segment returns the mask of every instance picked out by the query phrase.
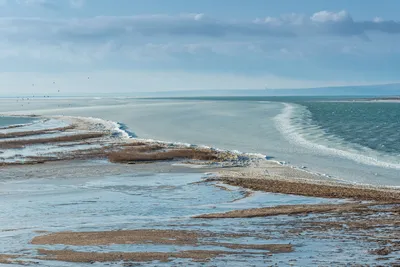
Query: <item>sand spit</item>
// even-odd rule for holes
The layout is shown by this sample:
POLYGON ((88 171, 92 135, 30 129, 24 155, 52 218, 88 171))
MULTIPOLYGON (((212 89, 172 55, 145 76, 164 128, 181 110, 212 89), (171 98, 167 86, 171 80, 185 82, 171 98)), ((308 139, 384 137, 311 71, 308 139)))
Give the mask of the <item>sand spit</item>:
POLYGON ((50 138, 42 138, 34 139, 20 140, 6 141, 0 142, 0 149, 21 148, 31 145, 42 144, 48 144, 63 143, 67 142, 84 141, 90 139, 100 138, 104 136, 104 134, 102 133, 84 133, 80 134, 76 134, 65 136, 50 138))
POLYGON ((81 246, 101 245, 120 244, 146 244, 153 243, 160 244, 193 245, 197 243, 200 237, 205 237, 207 234, 190 231, 166 230, 127 230, 125 231, 93 232, 68 232, 54 233, 47 235, 35 237, 31 243, 37 245, 52 245, 59 244, 81 246))
POLYGON ((80 252, 69 250, 51 250, 39 249, 37 253, 44 255, 37 257, 37 259, 44 260, 54 260, 68 262, 93 263, 96 262, 115 262, 119 261, 132 262, 149 262, 153 261, 168 262, 178 259, 189 259, 195 262, 207 262, 219 256, 247 254, 255 254, 248 252, 216 251, 202 250, 192 250, 176 252, 133 252, 129 253, 123 252, 102 253, 90 252, 80 252))
POLYGON ((69 250, 50 250, 38 249, 39 254, 44 254, 36 259, 49 260, 54 260, 72 262, 102 262, 125 261, 142 262, 155 261, 168 262, 175 259, 189 259, 196 262, 206 262, 218 256, 247 254, 268 255, 279 253, 289 253, 293 251, 292 245, 288 244, 240 244, 210 241, 223 238, 232 238, 233 234, 225 233, 199 232, 192 231, 143 229, 144 230, 131 230, 92 232, 68 232, 54 233, 42 236, 35 237, 31 243, 35 245, 62 245, 85 246, 100 246, 120 244, 169 245, 192 246, 210 246, 222 248, 218 250, 184 250, 176 252, 108 252, 104 253, 80 252, 69 250), (228 249, 230 251, 223 250, 223 248, 228 249))
MULTIPOLYGON (((215 218, 247 218, 262 217, 284 215, 296 215, 300 214, 321 213, 347 213, 361 211, 370 211, 369 206, 370 208, 371 204, 349 203, 343 204, 329 204, 307 205, 284 205, 280 206, 270 207, 251 209, 237 210, 224 213, 217 213, 195 216, 194 218, 212 219, 215 218)), ((377 203, 376 205, 387 204, 385 203, 377 203)))
POLYGON ((185 148, 177 147, 174 148, 165 146, 155 146, 151 144, 140 146, 135 146, 118 151, 110 153, 108 156, 109 161, 115 163, 131 163, 151 161, 151 162, 158 161, 165 161, 182 160, 187 159, 194 160, 218 162, 225 161, 229 158, 230 159, 234 159, 236 155, 223 152, 217 152, 210 149, 185 148))
POLYGON ((25 129, 22 125, 16 132, 7 132, 0 134, 0 165, 4 167, 11 165, 20 165, 44 163, 50 161, 55 161, 66 160, 75 158, 84 159, 90 159, 99 157, 98 153, 92 153, 94 148, 101 148, 103 153, 102 157, 106 158, 107 156, 105 148, 111 145, 118 144, 123 144, 126 140, 123 136, 123 134, 114 123, 92 118, 70 117, 55 116, 57 117, 43 117, 44 125, 39 124, 34 126, 28 125, 25 129), (49 127, 38 130, 31 130, 43 127, 47 126, 49 127), (52 123, 45 124, 46 121, 50 121, 52 123), (45 136, 49 134, 55 136, 45 136))
POLYGON ((375 188, 348 184, 332 183, 326 183, 314 182, 310 180, 292 180, 269 177, 262 179, 257 178, 255 179, 250 177, 246 178, 220 177, 222 178, 212 178, 208 181, 219 181, 233 186, 237 186, 257 191, 263 191, 267 192, 298 195, 316 197, 363 200, 367 200, 391 202, 400 203, 400 190, 385 188, 375 188))
MULTIPOLYGON (((68 144, 59 144, 59 147, 70 148, 70 151, 55 153, 50 156, 46 156, 28 157, 30 164, 43 163, 53 161, 84 160, 106 160, 112 163, 133 165, 134 164, 141 164, 165 162, 175 163, 180 162, 185 163, 189 167, 192 165, 200 165, 206 167, 211 167, 216 164, 226 166, 230 166, 236 164, 234 159, 236 155, 225 152, 216 152, 211 149, 185 148, 180 146, 164 145, 155 145, 152 143, 143 144, 140 142, 131 141, 128 143, 114 143, 104 144, 98 148, 82 149, 71 152, 76 143, 68 144)), ((85 145, 90 144, 91 141, 96 141, 96 138, 90 138, 86 139, 77 139, 80 143, 85 145), (87 141, 88 143, 81 143, 87 141)))
MULTIPOLYGON (((65 232, 53 233, 46 235, 35 237, 30 243, 34 245, 62 245, 85 246, 94 246, 118 244, 141 244, 174 245, 197 246, 203 245, 210 246, 215 246, 233 249, 265 250, 270 252, 277 253, 292 252, 294 248, 289 244, 246 244, 224 243, 207 241, 207 239, 224 238, 228 237, 231 238, 236 235, 227 233, 220 233, 193 231, 174 230, 141 229, 141 230, 100 231, 96 232, 65 232)), ((244 238, 249 236, 240 236, 244 238)))
POLYGON ((14 260, 15 259, 19 257, 18 255, 14 255, 0 254, 0 264, 13 264, 14 260))
POLYGON ((128 138, 127 133, 120 129, 116 123, 93 118, 71 117, 48 117, 55 121, 59 120, 61 124, 69 126, 32 131, 24 131, 23 127, 17 132, 0 134, 0 149, 6 151, 0 154, 3 160, 1 166, 5 166, 21 164, 33 164, 44 163, 50 161, 58 161, 76 159, 84 160, 101 159, 105 159, 111 162, 129 164, 144 163, 160 161, 172 161, 191 160, 203 165, 223 162, 231 165, 239 158, 235 153, 219 151, 209 148, 205 148, 189 147, 185 145, 167 143, 152 141, 146 141, 128 138), (46 138, 42 136, 49 133, 62 133, 67 135, 46 138), (19 139, 7 140, 11 138, 17 138, 19 139))
MULTIPOLYGON (((43 130, 27 131, 16 132, 8 133, 0 133, 0 139, 6 139, 22 137, 26 137, 30 136, 39 135, 57 132, 64 132, 66 131, 75 129, 77 127, 74 125, 70 125, 65 127, 52 128, 43 130)), ((23 126, 18 126, 21 127, 23 126)))

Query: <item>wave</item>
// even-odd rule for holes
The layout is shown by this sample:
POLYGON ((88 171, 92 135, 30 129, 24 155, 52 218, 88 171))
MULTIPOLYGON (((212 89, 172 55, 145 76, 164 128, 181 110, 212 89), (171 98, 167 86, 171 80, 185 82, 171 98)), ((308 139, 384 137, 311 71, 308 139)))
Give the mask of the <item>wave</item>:
POLYGON ((305 107, 297 104, 287 103, 283 103, 284 107, 282 112, 274 118, 277 127, 287 140, 293 144, 327 155, 331 155, 347 159, 361 164, 394 169, 400 169, 400 162, 394 157, 357 144, 350 143, 336 136, 326 134, 323 129, 313 123, 310 111, 305 107))
POLYGON ((121 132, 122 133, 129 138, 136 138, 138 137, 134 132, 130 131, 128 126, 126 124, 119 122, 118 123, 117 122, 118 128, 121 132))

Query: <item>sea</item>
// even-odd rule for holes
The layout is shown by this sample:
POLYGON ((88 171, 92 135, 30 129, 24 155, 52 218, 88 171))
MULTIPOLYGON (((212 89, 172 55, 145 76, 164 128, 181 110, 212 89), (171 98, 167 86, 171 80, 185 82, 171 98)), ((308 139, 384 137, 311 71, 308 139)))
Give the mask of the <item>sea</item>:
MULTIPOLYGON (((291 167, 303 169, 330 178, 353 183, 392 186, 400 186, 400 102, 354 101, 348 97, 217 97, 141 99, 127 97, 103 98, 96 98, 65 98, 31 101, 29 105, 21 106, 21 102, 14 103, 9 100, 1 100, 0 112, 27 114, 85 116, 100 118, 121 123, 134 136, 138 138, 202 145, 223 149, 257 154, 280 162, 291 167)), ((19 118, 0 118, 0 124, 18 124, 19 118)))

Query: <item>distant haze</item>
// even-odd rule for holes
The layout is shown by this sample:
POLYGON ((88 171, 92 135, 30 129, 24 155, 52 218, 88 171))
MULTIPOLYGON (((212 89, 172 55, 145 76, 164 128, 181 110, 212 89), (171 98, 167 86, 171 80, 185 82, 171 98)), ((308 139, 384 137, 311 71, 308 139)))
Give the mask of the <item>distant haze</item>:
MULTIPOLYGON (((225 90, 191 90, 148 92, 120 92, 106 93, 102 92, 94 93, 71 93, 63 92, 46 94, 46 96, 57 97, 83 97, 87 96, 91 97, 95 96, 104 97, 181 97, 215 97, 219 96, 223 97, 236 96, 378 96, 400 96, 400 84, 396 83, 396 84, 372 85, 364 86, 351 86, 329 87, 290 89, 261 89, 225 90)), ((44 97, 41 95, 29 94, 15 94, 9 93, 0 95, 2 97, 27 96, 44 97)))
POLYGON ((400 96, 400 84, 386 84, 384 85, 358 86, 328 87, 293 89, 275 89, 253 90, 209 90, 187 91, 152 92, 150 93, 137 93, 136 96, 159 97, 184 97, 207 96, 400 96))

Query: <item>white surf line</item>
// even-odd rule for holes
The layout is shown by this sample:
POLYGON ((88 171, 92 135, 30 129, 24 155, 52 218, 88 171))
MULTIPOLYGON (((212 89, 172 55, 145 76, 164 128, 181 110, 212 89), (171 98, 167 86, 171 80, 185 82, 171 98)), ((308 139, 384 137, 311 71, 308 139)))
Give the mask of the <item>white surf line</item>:
POLYGON ((57 128, 67 127, 73 125, 75 129, 57 132, 50 132, 50 134, 38 134, 33 136, 9 139, 5 139, 4 142, 23 140, 34 140, 36 139, 56 137, 97 132, 104 133, 103 137, 96 138, 87 143, 87 139, 84 144, 80 142, 67 147, 61 146, 64 144, 71 144, 71 142, 62 142, 56 145, 52 144, 27 144, 24 148, 6 149, 2 150, 0 154, 0 162, 6 163, 19 162, 30 162, 30 157, 52 157, 57 156, 57 153, 61 153, 67 156, 76 152, 96 148, 100 148, 112 144, 123 142, 129 138, 129 134, 120 129, 120 125, 117 123, 96 118, 88 117, 56 116, 38 116, 38 119, 45 125, 40 125, 39 121, 35 127, 36 128, 23 127, 18 130, 18 132, 25 132, 35 130, 41 130, 45 131, 57 128))
POLYGON ((72 125, 76 125, 78 129, 85 129, 89 131, 94 131, 103 132, 110 135, 114 138, 122 140, 130 139, 130 134, 122 129, 120 124, 116 122, 92 117, 67 116, 50 116, 53 118, 66 121, 71 123, 72 125))
POLYGON ((342 149, 336 148, 332 148, 316 143, 309 141, 299 132, 295 129, 292 123, 292 119, 294 115, 295 108, 294 104, 284 103, 284 108, 281 114, 277 115, 274 119, 278 129, 288 141, 295 145, 299 145, 312 150, 317 150, 317 151, 326 155, 333 155, 367 165, 369 165, 386 168, 396 169, 400 170, 400 161, 398 164, 379 160, 378 155, 376 158, 367 156, 360 154, 350 152, 342 149))
POLYGON ((140 142, 143 142, 151 144, 161 144, 170 146, 183 147, 199 148, 210 149, 214 151, 221 152, 225 152, 235 154, 244 157, 243 160, 258 159, 268 159, 267 155, 255 153, 246 153, 236 150, 229 150, 221 149, 214 147, 206 145, 199 145, 181 142, 165 141, 161 140, 138 138, 125 124, 113 121, 92 117, 70 116, 59 115, 51 116, 43 115, 45 116, 39 116, 32 114, 27 115, 23 114, 7 113, 7 116, 11 116, 30 117, 34 116, 40 119, 48 119, 46 120, 54 119, 62 121, 68 124, 67 126, 74 124, 79 129, 91 131, 97 131, 111 134, 113 138, 118 139, 122 141, 133 140, 140 142))

